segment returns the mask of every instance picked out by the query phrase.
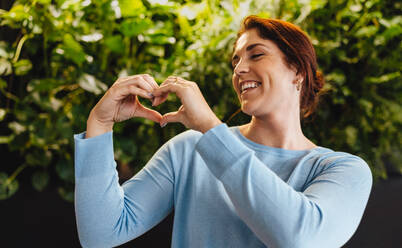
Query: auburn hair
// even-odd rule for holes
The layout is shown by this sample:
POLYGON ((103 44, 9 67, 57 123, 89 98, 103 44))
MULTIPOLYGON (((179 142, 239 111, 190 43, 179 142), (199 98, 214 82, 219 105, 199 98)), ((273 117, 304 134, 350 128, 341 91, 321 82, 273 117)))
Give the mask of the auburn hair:
POLYGON ((318 69, 315 50, 307 34, 297 26, 291 23, 282 20, 267 18, 263 18, 253 15, 245 17, 237 34, 237 38, 233 49, 235 49, 236 43, 240 36, 248 30, 255 29, 262 38, 270 40, 276 44, 285 56, 285 61, 289 67, 294 67, 297 73, 302 75, 303 79, 301 87, 300 100, 300 109, 302 118, 306 118, 312 114, 316 108, 324 85, 324 79, 322 73, 318 69))

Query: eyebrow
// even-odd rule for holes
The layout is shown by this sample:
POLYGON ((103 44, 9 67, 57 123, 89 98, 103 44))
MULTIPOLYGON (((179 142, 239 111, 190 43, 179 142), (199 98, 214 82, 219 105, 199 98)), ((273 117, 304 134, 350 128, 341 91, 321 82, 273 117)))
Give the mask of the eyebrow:
MULTIPOLYGON (((261 43, 256 43, 252 44, 248 46, 247 45, 246 51, 249 51, 253 49, 254 47, 259 46, 263 46, 267 48, 268 48, 267 46, 261 43)), ((233 55, 232 58, 232 62, 237 56, 237 55, 233 55)))

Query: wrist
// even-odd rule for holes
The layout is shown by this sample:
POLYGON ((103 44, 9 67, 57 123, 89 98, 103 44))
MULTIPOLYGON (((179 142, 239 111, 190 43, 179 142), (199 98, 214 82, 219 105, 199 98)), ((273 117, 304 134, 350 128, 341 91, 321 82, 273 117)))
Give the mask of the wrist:
POLYGON ((113 130, 113 123, 109 124, 107 124, 100 122, 90 114, 90 115, 87 121, 87 125, 86 134, 85 138, 89 138, 104 134, 113 130))
POLYGON ((223 123, 221 122, 223 121, 219 120, 216 116, 216 118, 207 123, 200 131, 203 133, 205 133, 211 129, 223 123))

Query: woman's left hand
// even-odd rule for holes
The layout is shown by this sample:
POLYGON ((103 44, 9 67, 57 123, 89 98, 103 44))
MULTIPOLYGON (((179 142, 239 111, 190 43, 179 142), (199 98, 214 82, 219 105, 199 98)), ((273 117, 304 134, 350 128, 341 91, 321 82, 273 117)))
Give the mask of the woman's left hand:
POLYGON ((152 93, 155 97, 153 104, 153 106, 157 106, 166 100, 169 93, 175 93, 179 98, 182 104, 177 111, 164 114, 159 124, 163 127, 170 122, 179 122, 183 124, 187 127, 204 133, 210 129, 222 123, 213 112, 205 100, 196 82, 188 81, 180 77, 170 76, 161 84, 159 88, 155 89, 152 93))

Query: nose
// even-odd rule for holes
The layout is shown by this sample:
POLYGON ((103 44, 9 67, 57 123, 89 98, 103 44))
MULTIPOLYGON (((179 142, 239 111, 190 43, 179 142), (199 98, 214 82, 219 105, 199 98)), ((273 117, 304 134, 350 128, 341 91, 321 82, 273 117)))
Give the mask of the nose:
POLYGON ((236 65, 234 69, 234 73, 239 76, 245 73, 249 72, 249 66, 247 62, 242 59, 240 59, 236 65))

